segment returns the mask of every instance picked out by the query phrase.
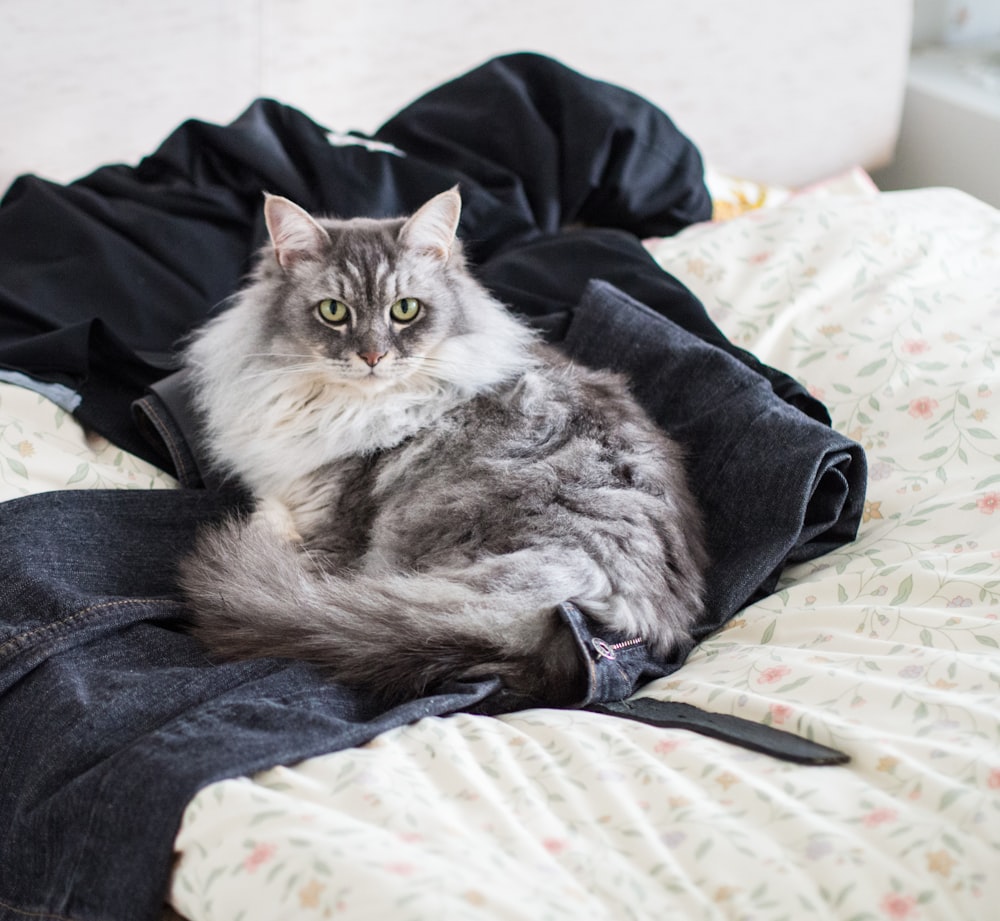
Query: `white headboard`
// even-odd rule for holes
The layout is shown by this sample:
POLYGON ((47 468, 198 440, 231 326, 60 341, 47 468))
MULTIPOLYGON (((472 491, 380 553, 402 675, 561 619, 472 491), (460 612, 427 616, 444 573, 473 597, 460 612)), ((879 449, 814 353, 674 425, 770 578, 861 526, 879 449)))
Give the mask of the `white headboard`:
POLYGON ((584 72, 634 89, 663 107, 717 168, 753 179, 800 185, 857 164, 874 168, 889 159, 898 127, 910 33, 911 0, 844 0, 826 4, 786 0, 504 0, 373 0, 177 0, 129 4, 114 0, 3 0, 0 11, 0 187, 23 171, 66 182, 106 162, 133 162, 154 149, 172 128, 189 117, 228 123, 256 96, 270 96, 297 107, 332 129, 370 131, 421 92, 502 52, 529 50, 545 52, 584 72))

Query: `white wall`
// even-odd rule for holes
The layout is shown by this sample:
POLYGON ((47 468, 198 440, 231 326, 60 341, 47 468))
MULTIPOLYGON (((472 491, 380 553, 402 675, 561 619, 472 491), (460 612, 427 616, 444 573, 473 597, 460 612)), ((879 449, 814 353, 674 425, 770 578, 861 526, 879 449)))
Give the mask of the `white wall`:
POLYGON ((632 87, 664 107, 719 168, 768 181, 802 184, 859 163, 874 166, 890 155, 898 121, 910 23, 910 0, 839 0, 835 3, 805 3, 799 0, 397 0, 164 0, 149 4, 119 0, 0 0, 0 189, 17 173, 30 171, 65 182, 105 162, 132 162, 153 149, 174 126, 188 117, 227 122, 258 95, 270 95, 298 107, 331 128, 371 130, 413 97, 495 54, 515 50, 543 50, 586 72, 632 87))

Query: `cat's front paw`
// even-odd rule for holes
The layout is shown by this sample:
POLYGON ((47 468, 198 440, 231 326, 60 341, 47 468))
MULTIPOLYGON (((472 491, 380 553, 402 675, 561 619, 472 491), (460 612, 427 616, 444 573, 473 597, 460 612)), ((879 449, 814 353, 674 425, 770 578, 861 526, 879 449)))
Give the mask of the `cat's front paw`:
POLYGON ((303 539, 296 526, 292 512, 287 505, 280 500, 272 497, 268 497, 259 500, 254 513, 254 519, 260 521, 282 538, 293 543, 301 543, 303 539))

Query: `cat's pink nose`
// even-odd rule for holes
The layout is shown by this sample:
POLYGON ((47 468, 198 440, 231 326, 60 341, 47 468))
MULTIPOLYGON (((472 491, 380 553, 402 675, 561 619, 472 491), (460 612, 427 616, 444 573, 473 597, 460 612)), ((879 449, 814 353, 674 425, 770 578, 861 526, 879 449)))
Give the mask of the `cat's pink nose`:
POLYGON ((367 352, 359 352, 358 354, 369 367, 375 367, 384 356, 385 356, 386 352, 369 351, 367 352))

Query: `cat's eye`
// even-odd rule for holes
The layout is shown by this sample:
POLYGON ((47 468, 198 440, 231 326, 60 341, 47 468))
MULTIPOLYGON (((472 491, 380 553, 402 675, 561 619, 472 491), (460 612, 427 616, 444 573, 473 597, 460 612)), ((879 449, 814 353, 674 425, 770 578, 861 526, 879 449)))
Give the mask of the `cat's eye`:
POLYGON ((416 319, 421 309, 421 303, 417 298, 407 297, 397 301, 390 307, 390 314, 393 320, 400 323, 408 323, 416 319))
POLYGON ((349 316, 349 311, 346 305, 339 301, 330 298, 320 301, 317 307, 317 312, 320 318, 328 323, 337 325, 346 322, 349 316))

